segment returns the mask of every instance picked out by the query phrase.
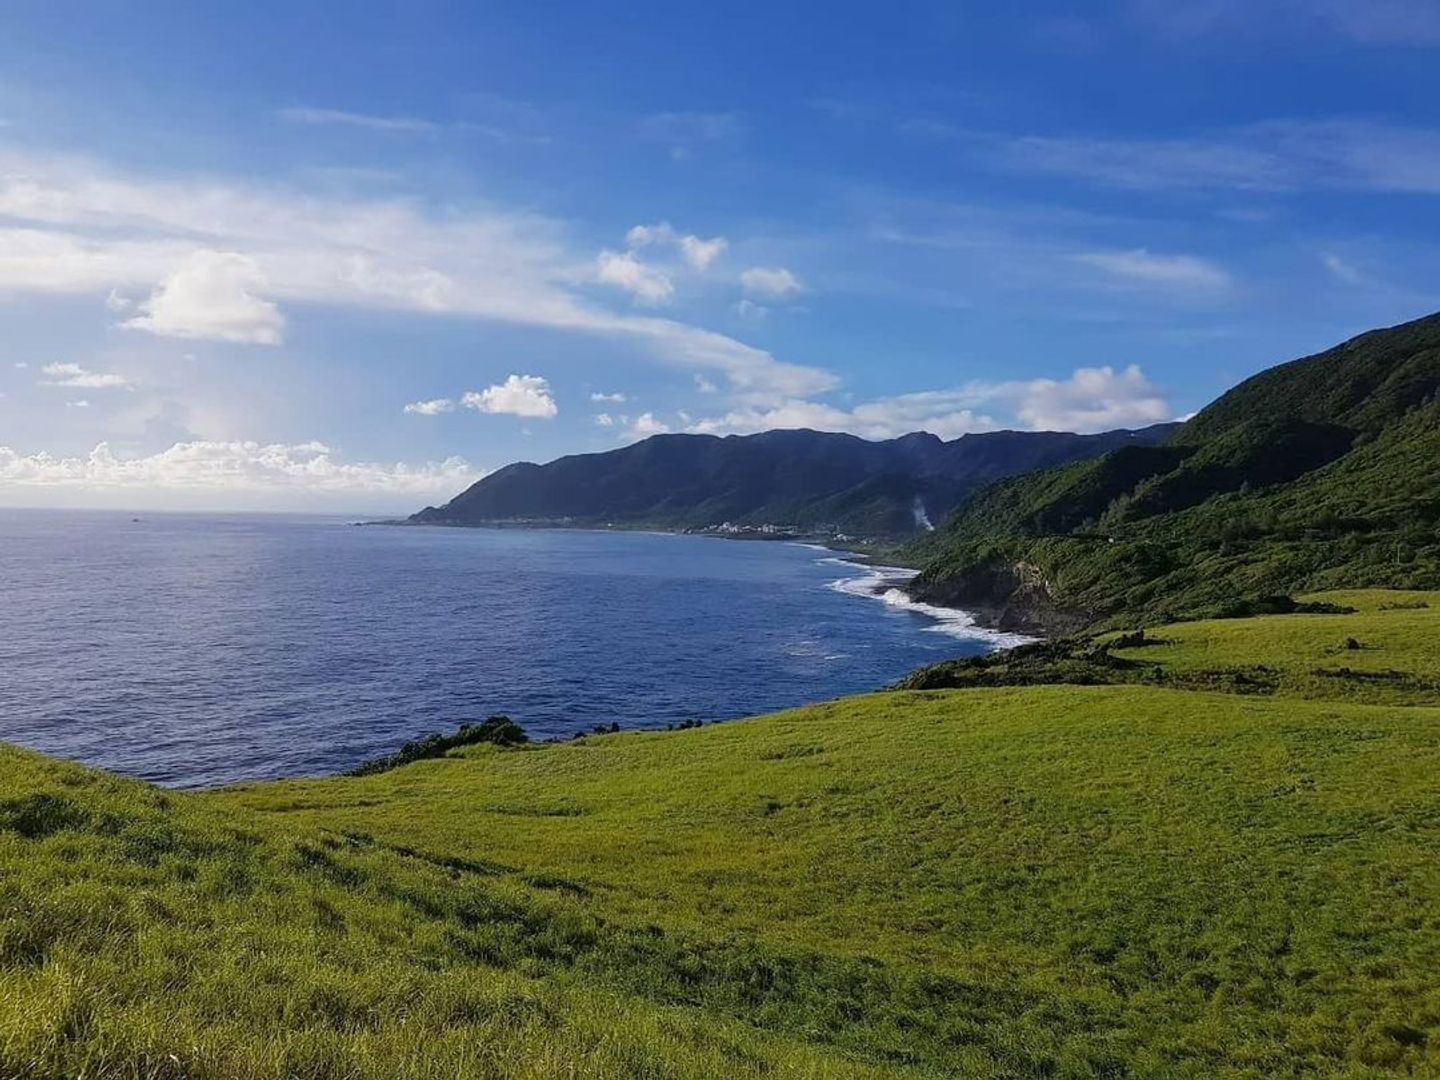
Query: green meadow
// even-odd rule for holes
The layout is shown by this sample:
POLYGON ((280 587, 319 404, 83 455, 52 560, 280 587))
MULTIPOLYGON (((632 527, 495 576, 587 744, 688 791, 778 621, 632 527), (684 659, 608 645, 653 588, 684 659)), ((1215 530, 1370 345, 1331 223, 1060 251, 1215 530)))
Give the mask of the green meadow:
POLYGON ((730 724, 515 747, 474 746, 374 774, 176 794, 14 749, 0 749, 0 1077, 1176 1077, 1424 1077, 1440 1071, 1440 593, 1365 591, 1309 597, 1354 611, 1155 625, 1140 645, 1099 638, 1127 675, 1114 681, 881 692, 730 724))

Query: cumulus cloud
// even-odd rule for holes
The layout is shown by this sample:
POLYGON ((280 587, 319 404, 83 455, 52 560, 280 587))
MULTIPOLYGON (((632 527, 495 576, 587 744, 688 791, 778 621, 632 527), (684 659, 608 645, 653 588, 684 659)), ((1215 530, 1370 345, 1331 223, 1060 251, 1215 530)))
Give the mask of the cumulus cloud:
POLYGON ((621 418, 626 426, 621 438, 627 441, 636 441, 656 435, 668 433, 672 430, 670 426, 662 421, 651 412, 647 411, 633 418, 621 418))
POLYGON ((111 489, 208 490, 216 492, 294 490, 317 492, 363 492, 424 495, 452 492, 480 477, 462 457, 419 465, 342 462, 324 443, 264 444, 251 441, 191 441, 174 443, 169 449, 146 456, 121 456, 106 442, 99 443, 88 455, 64 458, 46 453, 24 454, 0 445, 0 483, 30 486, 55 486, 93 491, 111 489))
POLYGON ((439 398, 419 401, 406 404, 403 409, 403 413, 427 416, 433 416, 454 411, 455 403, 449 398, 439 398))
POLYGON ((625 290, 631 294, 637 303, 655 306, 666 304, 674 297, 674 284, 668 275, 642 262, 631 252, 617 252, 605 250, 597 257, 596 278, 599 282, 625 290))
POLYGON ((184 264, 164 279, 140 309, 142 313, 122 323, 124 327, 148 331, 155 335, 249 344, 278 345, 282 340, 284 321, 275 304, 258 296, 268 284, 256 261, 239 253, 199 250, 190 255, 184 264))
POLYGON ((1016 415, 1026 425, 1034 429, 1091 432, 1117 428, 1148 425, 1170 419, 1174 414, 1159 390, 1149 382, 1137 365, 1131 365, 1119 372, 1108 366, 1077 369, 1068 380, 1037 379, 1021 383, 1016 415))
POLYGON ((632 250, 655 245, 668 245, 678 249, 684 260, 692 269, 703 272, 728 248, 728 241, 722 237, 704 239, 694 234, 680 234, 667 222, 662 221, 653 225, 637 225, 628 232, 626 238, 627 246, 632 250))
POLYGON ((614 417, 607 413, 602 412, 594 416, 594 421, 596 425, 604 427, 612 427, 615 423, 614 417))
POLYGON ((1230 276, 1224 269, 1209 261, 1192 255, 1176 254, 1154 254, 1142 248, 1126 251, 1083 253, 1072 256, 1076 261, 1101 270, 1111 278, 1128 284, 1189 293, 1211 294, 1227 290, 1233 284, 1230 276))
POLYGON ((113 373, 104 373, 91 371, 76 363, 53 363, 42 366, 41 373, 47 377, 41 383, 52 386, 94 389, 121 388, 131 388, 132 384, 123 376, 113 373))
POLYGON ((742 273, 740 279, 742 287, 748 294, 770 299, 783 299, 805 290, 799 278, 788 269, 778 268, 752 267, 742 273))
POLYGON ((504 382, 478 392, 470 391, 463 395, 461 402, 465 407, 488 414, 505 414, 523 417, 549 419, 557 415, 559 409, 550 393, 548 381, 540 376, 512 374, 504 382))
POLYGON ((742 434, 774 429, 799 428, 852 433, 870 439, 886 439, 917 431, 928 431, 944 439, 1010 426, 1039 430, 1091 432, 1163 422, 1173 415, 1161 391, 1148 381, 1136 365, 1119 372, 1110 367, 1076 369, 1068 380, 1043 379, 970 383, 954 389, 917 392, 876 399, 846 408, 797 397, 772 406, 743 408, 692 423, 688 430, 716 434, 742 434))
POLYGON ((951 439, 970 432, 991 430, 998 426, 991 417, 974 409, 976 396, 973 391, 931 391, 880 399, 848 408, 802 399, 792 399, 771 407, 737 409, 722 416, 698 420, 688 430, 713 434, 746 434, 768 430, 806 428, 814 430, 850 433, 872 439, 888 439, 916 431, 928 431, 942 438, 951 439))
MULTIPOLYGON (((246 279, 249 267, 229 262, 220 270, 222 309, 231 309, 231 317, 218 319, 207 303, 203 319, 186 310, 184 282, 174 304, 140 312, 142 330, 173 328, 195 337, 225 333, 260 342, 280 339, 284 326, 275 305, 324 304, 487 319, 623 340, 661 363, 723 376, 737 389, 778 395, 820 392, 834 385, 834 375, 822 369, 794 365, 736 339, 676 320, 614 312, 589 302, 572 288, 579 279, 594 280, 594 272, 576 273, 586 260, 570 246, 556 221, 490 207, 432 212, 416 199, 352 199, 208 180, 164 181, 118 174, 100 162, 30 154, 0 147, 0 218, 16 224, 0 225, 0 289, 11 293, 90 294, 103 298, 112 290, 155 290, 199 253, 240 256, 263 270, 264 284, 246 279)), ((665 295, 665 285, 651 280, 640 288, 665 295)), ((633 272, 620 263, 609 272, 623 278, 633 272)))
POLYGON ((627 397, 624 393, 616 392, 612 393, 592 392, 589 396, 590 401, 596 403, 623 403, 627 401, 627 397))

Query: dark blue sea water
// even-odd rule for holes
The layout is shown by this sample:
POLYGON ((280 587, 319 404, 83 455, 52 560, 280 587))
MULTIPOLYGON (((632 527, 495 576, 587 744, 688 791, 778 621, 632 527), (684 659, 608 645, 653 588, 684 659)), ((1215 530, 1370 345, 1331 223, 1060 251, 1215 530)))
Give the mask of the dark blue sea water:
POLYGON ((871 595, 872 573, 797 544, 629 533, 358 527, 334 518, 160 515, 0 510, 0 739, 172 785, 193 786, 341 771, 415 736, 495 713, 509 714, 535 737, 562 736, 605 722, 637 729, 692 719, 723 720, 879 687, 923 663, 991 648, 995 641, 966 630, 964 617, 942 620, 871 595))

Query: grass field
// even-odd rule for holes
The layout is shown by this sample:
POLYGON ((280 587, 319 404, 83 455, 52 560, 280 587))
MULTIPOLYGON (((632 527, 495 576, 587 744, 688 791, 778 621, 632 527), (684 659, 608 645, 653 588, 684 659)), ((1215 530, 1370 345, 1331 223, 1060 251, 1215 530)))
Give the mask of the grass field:
POLYGON ((1372 1077, 1440 1075, 1440 659, 1440 595, 1367 592, 1324 597, 1357 609, 1350 615, 1296 615, 1158 626, 1144 647, 1116 651, 1168 671, 1210 674, 1263 666, 1278 673, 1264 693, 1230 694, 1157 685, 1055 686, 879 693, 731 724, 513 749, 475 747, 372 776, 289 782, 183 796, 8 749, 0 757, 0 1077, 228 1077, 579 1076, 1372 1077))

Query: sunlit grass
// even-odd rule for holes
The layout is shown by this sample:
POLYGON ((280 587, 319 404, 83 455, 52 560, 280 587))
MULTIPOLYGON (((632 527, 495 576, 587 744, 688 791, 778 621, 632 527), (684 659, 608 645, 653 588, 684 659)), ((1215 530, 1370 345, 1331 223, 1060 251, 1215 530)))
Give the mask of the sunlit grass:
POLYGON ((1283 674, 1275 694, 1226 694, 1148 686, 1061 686, 873 694, 732 724, 516 749, 477 747, 370 776, 269 784, 198 795, 171 794, 17 751, 0 750, 0 1076, 268 1077, 515 1076, 1425 1076, 1440 1069, 1440 708, 1359 702, 1315 666, 1371 663, 1421 684, 1440 673, 1440 598, 1367 593, 1338 598, 1358 613, 1167 625, 1135 657, 1192 672, 1267 664, 1283 674))

